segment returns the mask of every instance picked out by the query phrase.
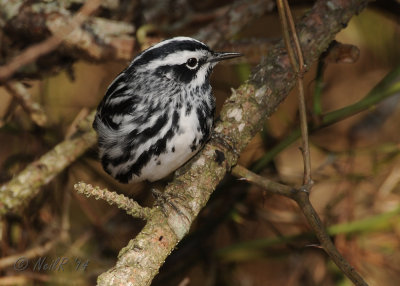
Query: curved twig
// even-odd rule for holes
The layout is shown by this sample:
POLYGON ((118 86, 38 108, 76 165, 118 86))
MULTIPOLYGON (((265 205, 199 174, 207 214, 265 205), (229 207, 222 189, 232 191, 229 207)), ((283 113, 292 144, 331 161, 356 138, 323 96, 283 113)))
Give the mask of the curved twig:
POLYGON ((301 188, 297 189, 269 180, 250 171, 243 167, 238 165, 233 168, 232 173, 239 178, 243 178, 259 186, 272 193, 282 195, 294 200, 298 205, 306 218, 313 231, 316 235, 322 246, 326 252, 347 277, 356 285, 364 286, 368 285, 352 266, 349 263, 338 251, 324 228, 322 223, 318 215, 309 200, 309 195, 308 191, 301 188))

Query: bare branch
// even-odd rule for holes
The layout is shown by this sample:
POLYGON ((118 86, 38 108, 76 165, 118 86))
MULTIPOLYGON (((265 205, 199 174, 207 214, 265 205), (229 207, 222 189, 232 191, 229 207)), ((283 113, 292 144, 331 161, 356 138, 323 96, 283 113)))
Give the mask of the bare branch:
POLYGON ((288 2, 285 0, 278 0, 278 9, 283 30, 285 46, 288 51, 289 58, 293 69, 296 73, 298 92, 300 123, 302 138, 302 146, 301 150, 303 155, 304 167, 303 185, 310 191, 312 186, 311 171, 311 165, 310 152, 308 138, 308 134, 307 115, 305 101, 303 81, 304 69, 304 62, 301 48, 288 2), (295 50, 291 44, 291 40, 292 38, 295 45, 295 50))

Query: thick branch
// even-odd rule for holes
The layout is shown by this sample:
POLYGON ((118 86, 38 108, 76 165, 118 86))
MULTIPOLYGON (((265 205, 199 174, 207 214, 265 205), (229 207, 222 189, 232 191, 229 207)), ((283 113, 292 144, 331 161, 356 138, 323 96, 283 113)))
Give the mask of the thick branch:
MULTIPOLYGON (((116 265, 98 278, 98 285, 119 285, 124 284, 128 281, 140 285, 149 285, 160 267, 179 241, 189 230, 191 224, 201 209, 205 205, 213 191, 229 169, 236 164, 237 156, 228 149, 217 147, 212 142, 207 144, 199 156, 194 159, 189 169, 174 180, 166 189, 166 194, 177 198, 175 202, 184 216, 178 215, 173 210, 166 218, 160 213, 149 220, 139 235, 128 244, 120 253, 116 265), (169 227, 166 227, 165 219, 167 220, 169 227)), ((225 104, 221 114, 221 120, 216 127, 216 131, 225 135, 230 139, 236 150, 242 151, 250 140, 262 127, 263 120, 273 112, 295 84, 295 77, 282 42, 277 45, 257 68, 249 83, 243 85, 236 90, 225 104)), ((352 16, 363 9, 368 1, 362 0, 343 1, 337 0, 328 1, 319 0, 298 26, 299 35, 305 63, 307 68, 316 60, 334 38, 336 33, 345 26, 352 16)))

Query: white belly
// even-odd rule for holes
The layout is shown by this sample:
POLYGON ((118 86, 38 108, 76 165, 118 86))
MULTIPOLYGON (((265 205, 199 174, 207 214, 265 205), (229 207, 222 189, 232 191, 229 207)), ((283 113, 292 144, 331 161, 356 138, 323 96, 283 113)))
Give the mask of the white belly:
POLYGON ((155 181, 167 176, 181 166, 199 151, 200 147, 199 142, 203 135, 199 130, 199 123, 194 109, 187 117, 183 107, 181 111, 179 122, 180 127, 178 132, 166 143, 166 152, 155 158, 154 158, 142 169, 140 177, 151 181, 155 181), (194 141, 196 148, 193 148, 194 141))

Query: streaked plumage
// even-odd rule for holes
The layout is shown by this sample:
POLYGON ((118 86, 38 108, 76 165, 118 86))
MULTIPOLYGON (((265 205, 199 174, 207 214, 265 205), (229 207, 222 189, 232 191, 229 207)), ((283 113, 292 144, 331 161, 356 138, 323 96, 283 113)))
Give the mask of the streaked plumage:
POLYGON ((128 183, 146 180, 151 181, 159 180, 172 172, 189 160, 204 144, 208 139, 212 131, 215 108, 215 100, 212 95, 209 78, 213 68, 219 60, 240 56, 236 53, 216 53, 212 51, 204 44, 194 39, 186 37, 176 37, 159 43, 139 54, 123 72, 111 83, 105 96, 98 107, 93 127, 97 131, 100 157, 104 170, 119 181, 123 183, 128 183))

